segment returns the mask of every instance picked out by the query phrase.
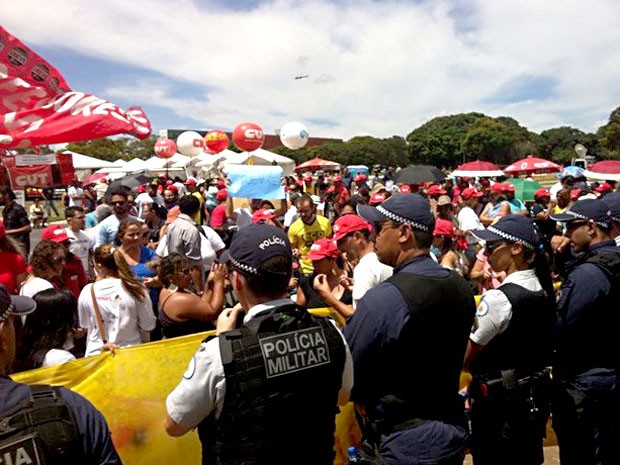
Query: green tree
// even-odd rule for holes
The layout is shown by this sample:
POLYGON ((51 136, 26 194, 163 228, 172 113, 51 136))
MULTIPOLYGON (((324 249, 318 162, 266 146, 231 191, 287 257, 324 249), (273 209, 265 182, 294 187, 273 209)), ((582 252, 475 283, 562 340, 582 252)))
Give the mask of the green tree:
POLYGON ((610 115, 609 122, 605 125, 599 128, 596 135, 601 149, 598 155, 603 158, 616 159, 620 159, 620 107, 617 107, 610 115))
POLYGON ((443 167, 454 167, 463 161, 463 156, 461 145, 470 126, 485 115, 473 112, 448 116, 436 117, 424 124, 407 135, 409 158, 411 163, 428 164, 443 167))
POLYGON ((543 158, 552 160, 557 163, 570 163, 571 159, 576 156, 574 149, 575 144, 580 143, 586 145, 591 137, 579 129, 567 126, 549 129, 541 132, 538 147, 539 153, 543 158))
POLYGON ((492 118, 488 117, 484 117, 477 120, 470 126, 462 143, 461 148, 464 158, 469 160, 478 159, 490 161, 501 165, 508 164, 512 161, 518 158, 519 152, 528 147, 528 141, 529 133, 527 129, 520 126, 514 119, 507 117, 492 118), (520 146, 521 150, 517 150, 520 146))
POLYGON ((125 141, 121 138, 114 139, 110 138, 101 138, 88 141, 76 142, 69 143, 65 149, 104 160, 110 161, 114 161, 120 158, 128 160, 132 158, 127 153, 125 149, 125 141))

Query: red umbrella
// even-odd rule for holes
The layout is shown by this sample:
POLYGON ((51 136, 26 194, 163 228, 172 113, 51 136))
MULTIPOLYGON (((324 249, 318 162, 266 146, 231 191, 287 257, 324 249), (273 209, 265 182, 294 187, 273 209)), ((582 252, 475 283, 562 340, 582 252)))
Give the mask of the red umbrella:
POLYGON ((478 161, 469 162, 459 165, 456 170, 452 174, 453 176, 470 177, 488 177, 503 176, 504 174, 497 165, 490 162, 476 160, 478 161))
POLYGON ((597 162, 589 166, 587 170, 584 173, 587 177, 596 179, 605 180, 609 180, 620 181, 620 161, 616 160, 608 160, 604 161, 597 162))
POLYGON ((328 170, 335 170, 340 168, 340 164, 332 161, 322 159, 318 157, 307 161, 299 165, 295 169, 295 171, 305 171, 328 170))
POLYGON ((534 157, 530 155, 523 159, 516 161, 503 170, 505 173, 515 175, 528 175, 538 173, 538 174, 556 172, 562 171, 562 166, 545 159, 534 157))
POLYGON ((96 182, 99 180, 104 178, 109 174, 107 173, 93 173, 82 183, 85 185, 96 182))

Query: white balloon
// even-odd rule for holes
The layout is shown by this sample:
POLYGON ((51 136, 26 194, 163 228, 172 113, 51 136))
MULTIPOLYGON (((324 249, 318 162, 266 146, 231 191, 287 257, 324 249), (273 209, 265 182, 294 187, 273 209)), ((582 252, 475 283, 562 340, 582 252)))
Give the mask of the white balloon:
POLYGON ((303 124, 295 122, 289 122, 282 127, 280 131, 280 140, 284 146, 292 150, 296 150, 302 148, 307 144, 309 135, 307 129, 303 124))
POLYGON ((583 145, 579 143, 577 143, 574 147, 575 152, 576 152, 579 157, 583 158, 586 156, 588 149, 583 145))
POLYGON ((204 144, 204 140, 201 135, 194 131, 185 131, 179 135, 176 142, 178 152, 184 155, 189 156, 193 156, 197 155, 203 151, 204 144))

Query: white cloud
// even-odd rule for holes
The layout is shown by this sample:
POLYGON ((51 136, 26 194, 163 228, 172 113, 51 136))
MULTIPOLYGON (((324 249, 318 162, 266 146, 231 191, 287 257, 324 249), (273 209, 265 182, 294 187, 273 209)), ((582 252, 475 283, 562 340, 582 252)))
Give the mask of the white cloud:
POLYGON ((426 1, 347 1, 335 3, 321 0, 264 2, 249 10, 227 10, 221 4, 189 1, 167 2, 153 0, 105 1, 56 0, 52 2, 23 0, 3 5, 3 27, 29 44, 70 49, 74 52, 141 68, 145 76, 140 84, 131 86, 118 75, 119 84, 107 89, 107 94, 141 105, 154 102, 179 114, 209 124, 230 128, 245 120, 257 121, 269 133, 290 120, 336 122, 330 125, 308 126, 312 135, 348 138, 361 133, 379 136, 403 135, 432 117, 466 111, 479 111, 495 116, 511 116, 534 131, 570 124, 584 130, 595 130, 620 103, 619 70, 615 56, 620 37, 620 8, 615 0, 600 0, 595 4, 581 0, 426 1), (176 97, 183 81, 205 88, 200 95, 176 97), (541 89, 520 89, 518 84, 525 76, 534 77, 533 86, 546 82, 541 89), (167 75, 171 81, 163 82, 148 71, 167 75), (294 80, 297 75, 308 75, 307 79, 294 80))

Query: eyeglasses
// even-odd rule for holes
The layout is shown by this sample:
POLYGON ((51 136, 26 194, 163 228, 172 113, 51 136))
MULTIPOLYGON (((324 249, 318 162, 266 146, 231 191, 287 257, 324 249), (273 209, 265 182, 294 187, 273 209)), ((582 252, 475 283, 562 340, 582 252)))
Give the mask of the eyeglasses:
POLYGON ((376 234, 379 235, 385 230, 390 229, 398 228, 400 226, 399 224, 391 223, 391 219, 387 221, 378 223, 375 223, 376 234))
POLYGON ((495 251, 505 245, 507 245, 508 244, 504 241, 498 240, 500 241, 488 242, 486 243, 484 247, 485 251, 486 251, 487 255, 490 255, 495 251))

